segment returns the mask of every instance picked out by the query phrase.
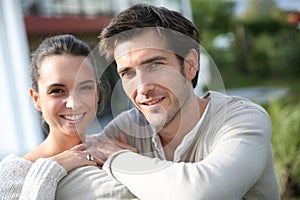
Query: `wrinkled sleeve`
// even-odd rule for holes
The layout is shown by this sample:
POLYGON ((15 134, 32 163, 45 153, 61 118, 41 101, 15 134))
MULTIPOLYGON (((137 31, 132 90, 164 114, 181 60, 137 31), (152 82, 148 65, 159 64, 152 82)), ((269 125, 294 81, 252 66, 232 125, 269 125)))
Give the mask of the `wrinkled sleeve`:
POLYGON ((129 151, 121 151, 111 155, 105 163, 103 169, 113 177, 125 185, 135 195, 141 199, 185 199, 234 200, 241 199, 243 196, 259 178, 263 172, 270 148, 271 132, 271 124, 267 114, 260 112, 256 112, 248 114, 247 110, 241 110, 241 113, 233 113, 223 126, 218 130, 217 139, 213 144, 210 152, 201 162, 187 163, 182 162, 178 163, 162 160, 149 158, 129 151))
POLYGON ((31 199, 40 200, 48 200, 55 199, 55 194, 58 182, 62 178, 68 174, 63 167, 62 167, 56 162, 50 159, 40 158, 33 164, 26 176, 22 190, 20 200, 33 200, 31 199))

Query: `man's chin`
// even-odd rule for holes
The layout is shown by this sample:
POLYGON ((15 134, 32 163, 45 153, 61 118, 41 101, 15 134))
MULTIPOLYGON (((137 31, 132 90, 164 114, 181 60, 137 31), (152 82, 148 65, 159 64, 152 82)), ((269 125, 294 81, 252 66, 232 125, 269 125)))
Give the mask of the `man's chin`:
POLYGON ((166 123, 166 118, 165 116, 157 115, 150 115, 152 116, 148 116, 146 117, 147 121, 157 129, 160 129, 164 127, 166 123))

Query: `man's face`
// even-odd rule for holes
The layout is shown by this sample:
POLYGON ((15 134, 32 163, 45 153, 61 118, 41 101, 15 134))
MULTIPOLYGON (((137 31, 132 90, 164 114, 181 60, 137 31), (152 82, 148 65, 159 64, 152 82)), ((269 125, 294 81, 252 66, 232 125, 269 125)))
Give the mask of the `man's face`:
POLYGON ((117 65, 117 69, 118 73, 121 78, 124 90, 134 104, 144 115, 149 122, 158 128, 162 128, 170 124, 175 119, 180 117, 180 111, 186 104, 191 95, 192 89, 190 81, 186 79, 185 75, 183 74, 182 65, 173 52, 167 51, 162 41, 155 32, 149 31, 151 32, 144 33, 130 40, 117 42, 114 53, 117 65))

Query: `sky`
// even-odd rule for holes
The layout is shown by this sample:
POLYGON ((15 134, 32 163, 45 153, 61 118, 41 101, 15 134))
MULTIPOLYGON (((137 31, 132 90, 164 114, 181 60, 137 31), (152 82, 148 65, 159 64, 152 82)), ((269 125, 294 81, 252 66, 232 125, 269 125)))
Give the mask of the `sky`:
MULTIPOLYGON (((278 7, 284 9, 284 10, 299 11, 300 13, 300 0, 275 0, 276 3, 278 7)), ((239 14, 243 12, 247 4, 247 0, 233 0, 237 2, 236 9, 237 14, 239 14)))
POLYGON ((295 10, 300 12, 300 0, 276 0, 277 5, 281 8, 285 9, 286 10, 295 10))

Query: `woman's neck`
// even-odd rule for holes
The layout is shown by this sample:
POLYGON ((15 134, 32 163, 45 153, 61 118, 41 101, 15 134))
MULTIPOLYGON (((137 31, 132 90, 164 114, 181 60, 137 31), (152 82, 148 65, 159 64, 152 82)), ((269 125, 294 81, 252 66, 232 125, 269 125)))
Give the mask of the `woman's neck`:
POLYGON ((39 158, 46 158, 51 157, 58 154, 70 149, 76 145, 80 144, 81 142, 80 138, 76 136, 73 137, 62 134, 57 134, 49 133, 49 134, 45 140, 37 147, 35 149, 24 156, 22 157, 32 162, 34 162, 39 158))

